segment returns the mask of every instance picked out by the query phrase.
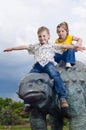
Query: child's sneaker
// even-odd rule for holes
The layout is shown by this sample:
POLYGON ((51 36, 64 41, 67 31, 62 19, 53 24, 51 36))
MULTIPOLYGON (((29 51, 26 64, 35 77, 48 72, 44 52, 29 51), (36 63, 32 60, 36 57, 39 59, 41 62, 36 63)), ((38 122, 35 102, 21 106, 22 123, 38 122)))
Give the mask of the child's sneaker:
POLYGON ((29 113, 33 108, 32 106, 26 106, 20 114, 21 115, 25 115, 29 113))
POLYGON ((66 68, 71 68, 72 67, 70 63, 66 63, 66 68))
POLYGON ((60 104, 61 108, 68 108, 69 106, 65 98, 61 98, 60 100, 60 104))

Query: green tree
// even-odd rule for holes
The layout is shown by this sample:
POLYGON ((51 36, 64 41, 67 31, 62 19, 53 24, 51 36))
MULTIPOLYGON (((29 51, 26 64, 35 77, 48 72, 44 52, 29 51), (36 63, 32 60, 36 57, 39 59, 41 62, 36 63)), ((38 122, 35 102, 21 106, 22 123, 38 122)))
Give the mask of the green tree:
POLYGON ((4 109, 3 107, 0 117, 1 115, 0 119, 1 125, 12 125, 21 124, 22 122, 21 117, 20 117, 16 114, 13 113, 15 112, 11 111, 13 110, 9 108, 11 107, 7 107, 4 109))
POLYGON ((0 124, 6 125, 21 124, 23 120, 23 118, 26 118, 24 116, 20 116, 20 112, 23 110, 24 106, 24 104, 20 101, 14 101, 10 98, 4 98, 6 99, 0 98, 0 124))

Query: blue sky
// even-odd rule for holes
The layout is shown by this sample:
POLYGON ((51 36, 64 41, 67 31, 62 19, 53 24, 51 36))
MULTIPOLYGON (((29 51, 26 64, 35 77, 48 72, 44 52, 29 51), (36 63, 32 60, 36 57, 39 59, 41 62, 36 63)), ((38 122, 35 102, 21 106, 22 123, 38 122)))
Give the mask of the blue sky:
MULTIPOLYGON (((19 80, 27 74, 31 68, 32 64, 34 63, 33 58, 33 56, 29 56, 27 52, 25 51, 18 51, 12 52, 6 53, 8 52, 3 53, 3 50, 8 47, 16 46, 17 45, 35 43, 38 41, 36 32, 39 26, 46 26, 50 29, 51 37, 50 42, 54 42, 54 41, 57 36, 56 31, 56 27, 60 22, 65 21, 69 24, 70 35, 71 34, 80 37, 83 39, 83 43, 86 47, 86 35, 85 37, 86 31, 86 1, 84 0, 34 0, 4 0, 0 0, 0 74, 0 96, 3 97, 10 97, 17 101, 18 98, 16 94, 16 91, 18 87, 19 80)), ((86 64, 86 51, 82 52, 77 52, 76 57, 76 59, 81 61, 86 64)))

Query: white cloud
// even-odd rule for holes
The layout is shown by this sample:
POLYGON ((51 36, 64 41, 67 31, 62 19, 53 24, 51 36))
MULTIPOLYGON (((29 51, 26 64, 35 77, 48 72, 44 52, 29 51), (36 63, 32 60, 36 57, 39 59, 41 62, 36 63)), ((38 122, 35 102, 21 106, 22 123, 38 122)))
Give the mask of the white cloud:
POLYGON ((54 40, 56 37, 57 36, 55 31, 57 24, 58 24, 62 21, 67 21, 69 24, 69 28, 73 31, 71 31, 76 37, 77 35, 81 37, 86 41, 85 35, 86 21, 86 2, 81 0, 77 1, 78 0, 71 1, 73 0, 53 0, 55 1, 49 0, 35 0, 37 1, 31 0, 33 1, 27 0, 23 1, 23 0, 0 0, 0 42, 1 42, 0 46, 0 50, 2 50, 7 47, 8 47, 25 43, 31 43, 31 42, 35 43, 36 40, 37 42, 37 37, 36 32, 38 27, 42 25, 48 26, 50 28, 51 34, 51 41, 55 41, 54 40))
POLYGON ((74 8, 72 13, 76 15, 78 15, 78 17, 86 18, 86 7, 78 7, 74 8))
MULTIPOLYGON (((21 41, 25 41, 26 43, 27 39, 31 39, 28 37, 32 37, 32 33, 34 37, 34 30, 39 19, 39 11, 37 9, 34 11, 33 7, 29 5, 28 6, 21 1, 19 0, 20 1, 14 0, 7 0, 9 1, 3 0, 5 1, 0 1, 0 38, 4 44, 0 44, 0 48, 4 47, 2 46, 7 46, 6 44, 7 42, 8 46, 12 44, 18 40, 16 39, 21 39, 21 41)), ((32 39, 34 39, 33 37, 32 39)))
POLYGON ((24 101, 20 99, 16 93, 12 93, 7 95, 10 95, 10 99, 11 98, 15 101, 22 101, 22 102, 24 101))
POLYGON ((77 52, 76 54, 76 58, 77 60, 83 62, 86 66, 86 56, 85 58, 86 54, 86 50, 85 52, 77 52))
POLYGON ((82 21, 81 22, 75 21, 76 22, 72 23, 71 31, 75 37, 76 36, 77 36, 83 39, 83 44, 85 44, 86 46, 86 41, 85 43, 86 39, 85 33, 86 31, 85 32, 86 28, 86 23, 82 21))
POLYGON ((14 101, 19 101, 23 102, 24 101, 20 99, 16 93, 2 93, 4 94, 0 93, 0 96, 4 98, 8 98, 8 97, 12 99, 14 101))

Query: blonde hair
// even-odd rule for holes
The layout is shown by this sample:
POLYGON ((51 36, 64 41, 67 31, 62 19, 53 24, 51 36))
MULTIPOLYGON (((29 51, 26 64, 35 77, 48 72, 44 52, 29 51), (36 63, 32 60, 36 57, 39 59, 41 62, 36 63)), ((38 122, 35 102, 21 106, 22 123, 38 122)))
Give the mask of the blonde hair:
POLYGON ((37 34, 38 34, 43 31, 46 31, 49 35, 50 33, 50 32, 48 28, 44 26, 42 26, 38 28, 37 34))
POLYGON ((64 22, 60 23, 58 26, 57 24, 56 32, 58 32, 58 28, 63 27, 61 28, 65 28, 63 29, 67 32, 67 36, 69 34, 69 30, 67 22, 64 22))

